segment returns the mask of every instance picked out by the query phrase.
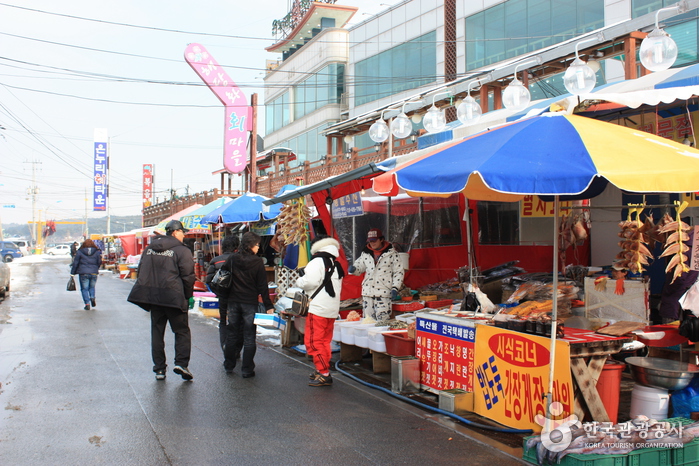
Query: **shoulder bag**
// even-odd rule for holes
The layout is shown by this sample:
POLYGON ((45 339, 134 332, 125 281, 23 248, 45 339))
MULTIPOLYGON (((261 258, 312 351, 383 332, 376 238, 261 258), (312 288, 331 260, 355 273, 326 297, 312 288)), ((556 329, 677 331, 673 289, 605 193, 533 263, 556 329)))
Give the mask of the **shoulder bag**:
POLYGON ((208 285, 211 290, 216 294, 225 294, 230 288, 232 279, 232 275, 231 271, 219 268, 216 272, 211 281, 208 285))
POLYGON ((316 297, 323 287, 325 283, 321 283, 320 287, 316 290, 310 298, 305 292, 301 291, 295 293, 293 298, 292 305, 291 309, 287 310, 286 313, 296 316, 303 317, 307 316, 309 309, 310 301, 316 297))

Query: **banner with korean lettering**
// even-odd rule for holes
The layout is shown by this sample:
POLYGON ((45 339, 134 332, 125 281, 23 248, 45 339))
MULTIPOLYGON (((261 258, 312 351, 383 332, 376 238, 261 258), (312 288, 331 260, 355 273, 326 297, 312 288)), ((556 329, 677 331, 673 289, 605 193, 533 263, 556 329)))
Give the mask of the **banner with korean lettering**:
POLYGON ((463 319, 458 323, 446 317, 436 316, 418 315, 416 322, 416 355, 420 360, 420 373, 421 385, 423 389, 437 392, 449 389, 462 389, 468 392, 473 392, 473 376, 476 330, 473 323, 463 319))
POLYGON ((154 168, 152 164, 143 164, 143 179, 142 202, 142 207, 145 208, 152 206, 153 188, 153 168, 154 168))
MULTIPOLYGON (((507 426, 520 429, 530 429, 539 433, 543 427, 534 420, 537 415, 546 416, 544 396, 548 388, 550 353, 550 339, 485 325, 478 325, 475 355, 474 392, 474 408, 476 413, 507 426)), ((574 410, 574 396, 570 366, 570 350, 568 341, 557 340, 556 347, 553 402, 558 401, 563 407, 562 418, 568 417, 574 410)))
MULTIPOLYGON (((520 205, 520 215, 522 218, 545 217, 553 217, 554 213, 554 201, 549 202, 543 201, 539 196, 533 195, 528 195, 523 198, 520 205)), ((572 207, 572 201, 560 201, 561 212, 561 216, 566 214, 568 211, 565 207, 572 207)))
POLYGON ((225 112, 224 121, 224 167, 232 173, 239 173, 245 170, 247 163, 247 132, 252 129, 250 110, 245 95, 217 62, 209 53, 203 45, 196 43, 191 43, 186 48, 184 56, 186 61, 223 104, 225 112))
POLYGON ((332 209, 332 215, 335 219, 355 216, 359 216, 364 214, 363 206, 361 197, 359 193, 353 193, 333 200, 332 209))
POLYGON ((107 129, 96 129, 94 131, 93 156, 94 161, 93 180, 93 211, 107 211, 108 189, 108 133, 107 129))

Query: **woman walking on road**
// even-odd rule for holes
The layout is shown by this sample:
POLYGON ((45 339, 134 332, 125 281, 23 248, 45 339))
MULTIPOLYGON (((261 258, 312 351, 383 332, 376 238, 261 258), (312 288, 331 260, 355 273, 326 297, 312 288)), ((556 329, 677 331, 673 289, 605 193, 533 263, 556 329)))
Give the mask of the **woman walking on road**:
POLYGON ((79 274, 79 279, 82 296, 85 304, 84 310, 91 310, 91 305, 96 308, 95 291, 95 286, 101 263, 101 250, 97 248, 91 239, 87 239, 77 251, 71 266, 71 275, 79 274))

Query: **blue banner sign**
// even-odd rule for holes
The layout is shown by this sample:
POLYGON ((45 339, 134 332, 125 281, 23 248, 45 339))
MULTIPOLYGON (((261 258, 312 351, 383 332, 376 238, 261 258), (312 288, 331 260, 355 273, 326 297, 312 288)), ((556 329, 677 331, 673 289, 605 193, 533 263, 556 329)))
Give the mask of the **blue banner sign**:
POLYGON ((361 196, 358 192, 353 194, 347 195, 334 200, 332 206, 332 214, 333 218, 343 218, 363 215, 364 214, 361 196))
POLYGON ((106 130, 95 129, 94 154, 94 167, 93 190, 93 211, 107 211, 108 187, 107 177, 108 167, 108 147, 106 130))

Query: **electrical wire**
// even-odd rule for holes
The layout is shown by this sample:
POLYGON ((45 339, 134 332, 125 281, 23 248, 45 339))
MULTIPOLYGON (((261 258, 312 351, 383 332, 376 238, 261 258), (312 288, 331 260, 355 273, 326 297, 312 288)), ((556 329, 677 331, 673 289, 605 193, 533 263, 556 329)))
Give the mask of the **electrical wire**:
POLYGON ((506 433, 529 434, 534 432, 531 430, 525 430, 509 428, 502 428, 494 426, 476 423, 450 412, 421 403, 415 400, 393 392, 383 387, 366 382, 351 374, 341 369, 339 366, 340 361, 336 361, 335 366, 336 370, 349 378, 366 386, 386 393, 396 398, 414 405, 449 417, 465 424, 471 426, 486 430, 506 433))

